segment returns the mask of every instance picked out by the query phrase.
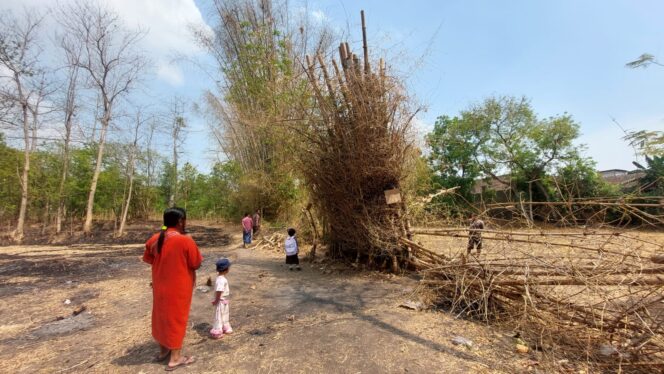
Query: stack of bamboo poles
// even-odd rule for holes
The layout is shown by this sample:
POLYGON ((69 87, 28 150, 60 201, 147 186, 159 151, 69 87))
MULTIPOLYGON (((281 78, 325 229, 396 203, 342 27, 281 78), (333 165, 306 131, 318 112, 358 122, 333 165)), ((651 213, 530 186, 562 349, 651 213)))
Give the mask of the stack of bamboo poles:
POLYGON ((501 210, 511 211, 517 216, 528 217, 532 221, 534 213, 548 221, 552 220, 564 225, 577 225, 581 223, 617 225, 625 225, 637 223, 653 226, 659 226, 664 225, 664 197, 658 196, 624 196, 619 199, 611 198, 574 199, 569 201, 547 202, 540 202, 524 201, 487 204, 485 214, 494 214, 501 210))
POLYGON ((483 253, 467 255, 465 250, 466 228, 437 230, 412 230, 414 235, 436 236, 442 247, 434 251, 413 240, 401 239, 402 243, 411 247, 414 255, 413 264, 425 276, 421 282, 437 292, 442 303, 461 315, 469 315, 488 321, 504 323, 526 335, 534 347, 550 353, 561 347, 566 358, 593 359, 599 366, 619 368, 624 371, 645 372, 664 369, 664 267, 663 244, 628 233, 599 231, 562 232, 483 230, 483 253))

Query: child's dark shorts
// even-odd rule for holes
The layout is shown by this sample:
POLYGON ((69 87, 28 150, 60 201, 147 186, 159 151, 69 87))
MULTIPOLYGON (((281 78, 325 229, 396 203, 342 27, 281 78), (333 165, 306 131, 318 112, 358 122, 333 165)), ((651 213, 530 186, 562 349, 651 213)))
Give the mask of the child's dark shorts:
POLYGON ((286 258, 286 264, 291 265, 299 265, 299 261, 298 254, 293 254, 295 255, 287 255, 286 258))

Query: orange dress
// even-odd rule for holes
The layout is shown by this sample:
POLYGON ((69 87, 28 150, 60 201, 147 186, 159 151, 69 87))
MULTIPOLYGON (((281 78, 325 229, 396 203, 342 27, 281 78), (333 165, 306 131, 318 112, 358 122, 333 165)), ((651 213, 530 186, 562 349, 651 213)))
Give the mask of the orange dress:
POLYGON ((152 334, 156 341, 168 349, 181 349, 185 334, 191 303, 195 278, 195 270, 199 268, 202 261, 202 257, 195 242, 191 237, 180 234, 177 230, 170 228, 166 231, 161 253, 157 253, 157 245, 159 234, 155 234, 147 241, 143 259, 147 263, 151 264, 152 270, 153 303, 152 316, 152 334))

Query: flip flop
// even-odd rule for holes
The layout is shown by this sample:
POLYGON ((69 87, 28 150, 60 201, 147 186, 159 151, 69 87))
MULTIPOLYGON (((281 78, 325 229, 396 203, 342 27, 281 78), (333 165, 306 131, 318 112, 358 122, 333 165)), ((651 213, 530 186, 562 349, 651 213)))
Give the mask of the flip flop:
POLYGON ((180 362, 174 366, 167 365, 165 369, 165 371, 174 371, 181 367, 183 367, 191 364, 195 362, 195 358, 192 356, 183 356, 184 360, 182 362, 182 358, 180 362))

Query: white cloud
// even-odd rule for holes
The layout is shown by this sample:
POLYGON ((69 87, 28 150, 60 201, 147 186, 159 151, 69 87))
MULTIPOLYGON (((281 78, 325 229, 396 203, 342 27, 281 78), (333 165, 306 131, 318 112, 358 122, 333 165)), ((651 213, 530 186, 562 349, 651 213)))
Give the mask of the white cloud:
POLYGON ((175 64, 167 62, 161 61, 157 64, 157 76, 168 83, 173 86, 181 86, 184 82, 184 78, 180 67, 175 64))
POLYGON ((145 28, 148 32, 144 41, 146 47, 157 52, 167 53, 176 52, 187 55, 196 54, 202 52, 191 37, 190 27, 192 26, 208 28, 204 21, 200 12, 193 0, 115 0, 108 3, 123 19, 129 26, 145 28))
MULTIPOLYGON (((140 28, 146 31, 146 35, 141 41, 140 47, 147 52, 150 58, 157 62, 158 76, 169 83, 183 84, 183 76, 177 67, 166 66, 161 62, 170 60, 170 56, 177 54, 187 56, 193 56, 205 52, 194 42, 190 31, 192 27, 210 31, 209 27, 205 22, 200 11, 193 0, 96 0, 106 5, 118 14, 127 27, 135 29, 140 28)), ((56 4, 50 0, 0 0, 0 10, 10 9, 18 14, 25 8, 46 9, 56 4)), ((62 4, 72 2, 74 0, 61 0, 62 4)))

